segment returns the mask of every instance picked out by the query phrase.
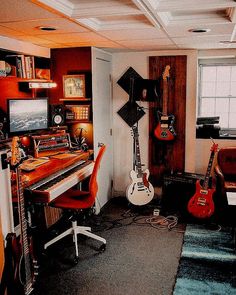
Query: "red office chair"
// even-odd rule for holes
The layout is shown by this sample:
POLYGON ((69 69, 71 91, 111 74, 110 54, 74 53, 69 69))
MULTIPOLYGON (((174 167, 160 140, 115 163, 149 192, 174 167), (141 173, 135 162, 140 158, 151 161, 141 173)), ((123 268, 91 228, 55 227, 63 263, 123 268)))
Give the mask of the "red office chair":
MULTIPOLYGON (((93 170, 89 182, 89 191, 85 191, 70 189, 58 197, 54 202, 50 203, 50 206, 67 210, 71 210, 75 213, 84 209, 90 208, 94 205, 98 189, 97 179, 97 175, 99 168, 101 160, 105 151, 106 147, 104 144, 100 149, 96 158, 93 170)), ((82 234, 97 240, 103 242, 103 244, 100 248, 101 251, 104 251, 106 246, 106 240, 103 238, 91 233, 91 227, 81 226, 77 225, 77 221, 72 217, 72 227, 67 230, 48 242, 44 245, 44 249, 53 244, 64 237, 70 234, 73 234, 73 241, 74 239, 76 253, 75 262, 76 264, 78 261, 78 253, 77 234, 82 234)))

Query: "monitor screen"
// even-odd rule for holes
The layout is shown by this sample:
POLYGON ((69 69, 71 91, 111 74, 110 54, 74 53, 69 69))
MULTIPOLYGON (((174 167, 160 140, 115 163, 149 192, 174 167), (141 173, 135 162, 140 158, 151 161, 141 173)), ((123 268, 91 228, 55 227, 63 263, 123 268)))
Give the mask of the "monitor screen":
POLYGON ((25 133, 36 130, 47 129, 48 127, 48 98, 31 98, 27 99, 8 99, 8 110, 9 128, 9 132, 14 134, 15 133, 25 133))

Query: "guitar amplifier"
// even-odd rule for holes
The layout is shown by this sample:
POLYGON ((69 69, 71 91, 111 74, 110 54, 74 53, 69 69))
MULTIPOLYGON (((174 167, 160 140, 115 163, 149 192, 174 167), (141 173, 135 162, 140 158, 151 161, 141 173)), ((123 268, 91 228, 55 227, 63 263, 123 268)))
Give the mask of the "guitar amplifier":
POLYGON ((195 192, 196 186, 196 181, 200 179, 200 180, 204 180, 204 175, 200 174, 190 173, 185 172, 183 173, 176 173, 172 174, 164 175, 163 180, 162 201, 161 199, 162 210, 162 214, 165 215, 176 214, 174 213, 180 214, 181 217, 185 218, 189 218, 190 216, 187 210, 187 206, 188 202, 195 192))

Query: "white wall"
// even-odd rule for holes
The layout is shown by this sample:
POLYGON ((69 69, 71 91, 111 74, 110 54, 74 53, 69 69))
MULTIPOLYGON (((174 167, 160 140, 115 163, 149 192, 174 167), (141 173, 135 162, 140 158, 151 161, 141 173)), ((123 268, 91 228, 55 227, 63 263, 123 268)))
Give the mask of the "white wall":
MULTIPOLYGON (((174 51, 162 51, 140 52, 118 53, 113 54, 113 100, 114 148, 114 194, 118 195, 123 193, 130 182, 129 177, 129 172, 132 168, 133 152, 133 140, 131 136, 130 128, 121 118, 116 112, 128 101, 128 94, 116 83, 119 79, 126 71, 129 67, 133 67, 135 71, 139 73, 144 78, 148 78, 149 64, 149 56, 166 56, 187 55, 187 79, 186 102, 186 148, 185 171, 194 172, 195 170, 195 139, 195 127, 196 115, 195 111, 196 107, 196 92, 197 70, 197 51, 193 50, 178 50, 174 51)), ((148 110, 146 110, 146 114, 139 122, 140 146, 142 163, 147 167, 148 163, 148 137, 149 131, 148 110)), ((143 103, 143 106, 148 107, 148 103, 143 103)))

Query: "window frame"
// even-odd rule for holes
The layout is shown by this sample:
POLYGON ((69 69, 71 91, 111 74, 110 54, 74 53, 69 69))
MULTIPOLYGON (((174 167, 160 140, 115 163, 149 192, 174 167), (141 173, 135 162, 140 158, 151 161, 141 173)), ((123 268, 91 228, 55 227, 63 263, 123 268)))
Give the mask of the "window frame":
MULTIPOLYGON (((202 58, 198 60, 198 88, 197 103, 197 107, 196 109, 197 113, 196 115, 198 118, 201 110, 201 103, 202 95, 201 97, 202 89, 202 76, 201 78, 202 72, 202 68, 205 66, 236 66, 236 58, 234 57, 231 57, 227 58, 214 58, 210 59, 208 58, 204 59, 202 58)), ((220 137, 231 137, 231 136, 236 138, 236 127, 234 128, 221 128, 220 133, 220 137)), ((231 97, 228 96, 227 98, 230 100, 231 97)), ((236 95, 232 97, 236 99, 236 95)), ((212 97, 212 98, 217 99, 216 97, 212 97)), ((228 115, 228 119, 229 121, 229 117, 228 115)), ((223 95, 222 98, 224 98, 223 95)))

